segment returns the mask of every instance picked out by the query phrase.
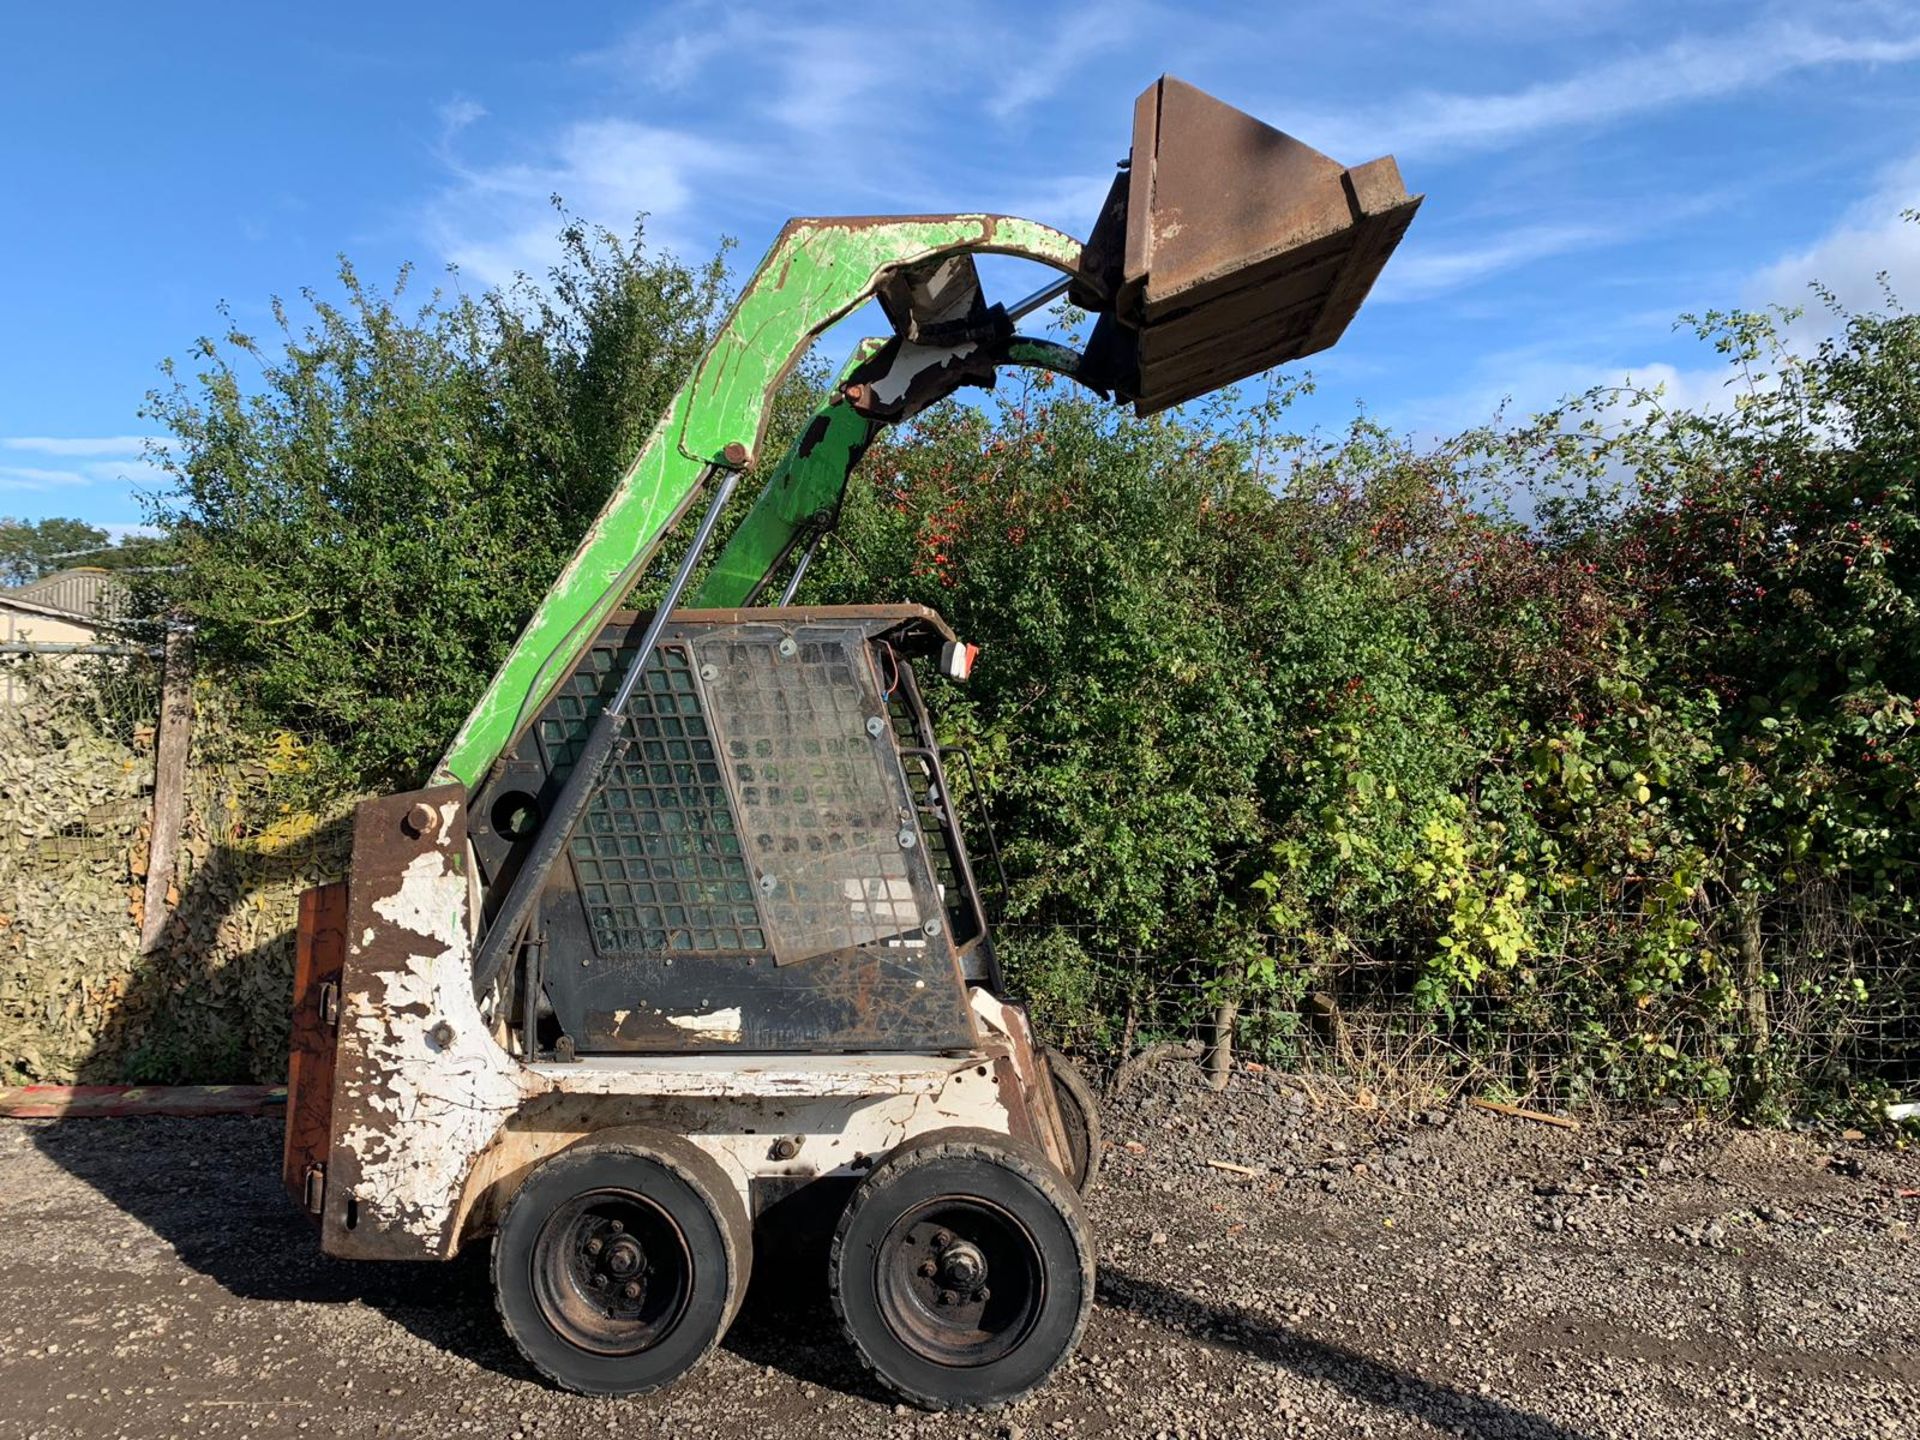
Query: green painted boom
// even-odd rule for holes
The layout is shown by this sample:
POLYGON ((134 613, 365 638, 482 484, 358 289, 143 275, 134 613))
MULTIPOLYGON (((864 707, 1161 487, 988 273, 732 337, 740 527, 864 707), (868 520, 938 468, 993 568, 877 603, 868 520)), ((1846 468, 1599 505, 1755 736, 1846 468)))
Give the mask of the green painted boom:
MULTIPOLYGON (((788 223, 744 290, 694 375, 673 399, 576 551, 541 602, 434 771, 433 782, 475 785, 561 681, 645 568, 665 533, 696 497, 713 468, 745 465, 763 436, 769 398, 814 337, 869 298, 888 272, 967 253, 1001 253, 1032 259, 1074 274, 1080 263, 1082 242, 1049 227, 1010 217, 980 214, 876 219, 796 219, 788 223)), ((815 418, 826 430, 811 448, 796 445, 721 556, 696 599, 703 604, 738 604, 784 552, 797 528, 836 503, 848 469, 871 436, 871 425, 846 406, 825 406, 815 418)))

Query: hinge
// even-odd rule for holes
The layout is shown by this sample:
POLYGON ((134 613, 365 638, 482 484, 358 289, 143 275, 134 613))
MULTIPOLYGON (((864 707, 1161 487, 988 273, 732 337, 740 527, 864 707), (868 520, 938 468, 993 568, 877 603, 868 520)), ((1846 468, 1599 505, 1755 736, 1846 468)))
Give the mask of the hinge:
POLYGON ((307 1166, 304 1176, 304 1200, 307 1211, 316 1216, 324 1214, 326 1175, 326 1166, 320 1163, 312 1163, 307 1166))
POLYGON ((337 1029, 339 1021, 339 991, 337 982, 329 980, 321 983, 318 992, 318 1009, 321 1022, 328 1027, 337 1029))

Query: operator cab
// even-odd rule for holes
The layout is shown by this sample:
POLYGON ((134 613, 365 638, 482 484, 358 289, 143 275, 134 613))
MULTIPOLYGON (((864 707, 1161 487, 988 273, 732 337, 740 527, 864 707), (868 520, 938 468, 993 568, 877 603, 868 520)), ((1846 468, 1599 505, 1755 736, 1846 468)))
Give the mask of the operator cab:
MULTIPOLYGON (((496 1000, 528 1059, 627 1053, 958 1050, 974 1044, 966 986, 1000 987, 988 926, 916 671, 963 678, 973 657, 931 609, 897 605, 674 612, 649 658, 606 775, 541 893, 536 922, 496 1000)), ((631 662, 650 616, 617 611, 540 713, 524 727, 473 797, 469 832, 484 895, 505 895, 597 718, 631 662)))

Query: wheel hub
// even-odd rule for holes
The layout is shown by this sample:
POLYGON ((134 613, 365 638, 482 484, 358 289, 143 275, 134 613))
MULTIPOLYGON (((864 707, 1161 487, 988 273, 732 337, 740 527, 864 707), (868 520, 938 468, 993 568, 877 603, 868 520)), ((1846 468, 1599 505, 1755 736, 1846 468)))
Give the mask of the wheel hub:
POLYGON ((986 1260, 980 1249, 969 1241, 960 1240, 952 1242, 942 1253, 939 1273, 949 1287, 969 1291, 977 1289, 986 1279, 986 1260))
POLYGON ((611 1275, 623 1279, 633 1276, 645 1267, 645 1257, 637 1242, 630 1237, 623 1236, 605 1248, 604 1266, 611 1275))
POLYGON ((986 1200, 971 1196, 942 1196, 897 1219, 882 1245, 879 1298, 883 1319, 895 1336, 923 1358, 946 1367, 967 1368, 988 1363, 1017 1349, 1037 1315, 1043 1295, 1038 1250, 1029 1232, 1012 1214, 986 1200))
POLYGON ((685 1238, 670 1215, 645 1197, 628 1191, 592 1192, 561 1208, 542 1231, 535 1287, 549 1321, 575 1346, 601 1354, 632 1353, 647 1348, 671 1329, 687 1299, 689 1280, 685 1238))

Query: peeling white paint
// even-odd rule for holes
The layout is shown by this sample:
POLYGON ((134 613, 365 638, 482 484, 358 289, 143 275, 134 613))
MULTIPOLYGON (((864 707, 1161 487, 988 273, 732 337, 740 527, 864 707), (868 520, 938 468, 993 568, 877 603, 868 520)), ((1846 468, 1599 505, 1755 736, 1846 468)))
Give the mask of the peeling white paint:
POLYGON ((444 940, 450 945, 458 944, 464 935, 462 916, 466 894, 466 879, 448 865, 446 857, 433 851, 414 856, 401 876, 400 889, 392 895, 372 902, 375 913, 393 924, 426 938, 444 940))
POLYGON ((739 1007, 728 1007, 704 1014, 684 1015, 673 1015, 666 1017, 670 1024, 704 1038, 725 1043, 739 1043, 742 1031, 742 1013, 739 1007))
POLYGON ((871 382, 872 393, 881 403, 892 404, 904 397, 914 378, 924 369, 935 368, 969 356, 980 347, 976 341, 953 347, 932 347, 909 343, 902 344, 886 374, 871 382))

